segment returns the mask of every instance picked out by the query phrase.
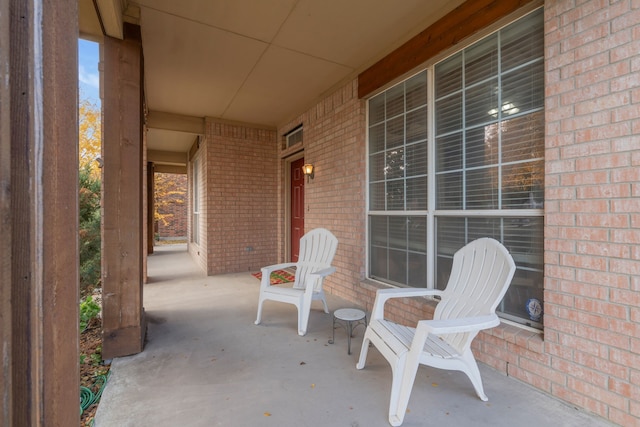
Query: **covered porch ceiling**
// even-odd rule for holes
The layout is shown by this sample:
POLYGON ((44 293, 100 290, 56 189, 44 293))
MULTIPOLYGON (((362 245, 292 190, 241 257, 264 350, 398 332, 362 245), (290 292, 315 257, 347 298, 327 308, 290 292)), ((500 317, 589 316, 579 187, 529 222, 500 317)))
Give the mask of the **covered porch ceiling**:
POLYGON ((103 35, 121 38, 123 22, 139 24, 141 28, 144 62, 145 97, 148 110, 148 148, 155 151, 188 152, 196 135, 204 133, 204 117, 271 128, 278 127, 313 105, 314 101, 360 73, 397 47, 461 4, 463 0, 322 0, 135 0, 79 0, 80 37, 100 41, 103 35))

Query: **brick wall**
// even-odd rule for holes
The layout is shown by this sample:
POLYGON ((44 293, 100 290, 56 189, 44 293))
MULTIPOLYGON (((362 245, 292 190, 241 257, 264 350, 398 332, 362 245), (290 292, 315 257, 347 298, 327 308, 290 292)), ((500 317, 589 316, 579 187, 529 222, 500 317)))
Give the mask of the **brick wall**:
MULTIPOLYGON (((545 3, 546 108, 545 167, 545 334, 506 324, 480 334, 472 346, 478 360, 554 396, 624 426, 640 425, 640 119, 640 4, 637 0, 589 1, 558 0, 545 3)), ((199 246, 189 245, 193 253, 204 251, 208 274, 254 270, 264 265, 285 260, 287 157, 304 148, 305 161, 315 164, 315 179, 305 185, 305 228, 327 227, 340 239, 335 262, 338 271, 327 280, 327 290, 370 310, 377 286, 362 280, 365 274, 366 192, 366 104, 357 98, 357 81, 350 81, 275 131, 207 121, 206 146, 200 148, 206 185, 204 213, 208 226, 199 246), (300 124, 304 126, 304 143, 293 151, 279 147, 283 134, 300 124)), ((389 312, 395 319, 408 323, 432 316, 433 306, 418 299, 390 305, 389 312)))
MULTIPOLYGON (((320 227, 328 228, 339 240, 334 265, 338 271, 326 280, 326 289, 330 292, 354 301, 359 299, 360 281, 364 276, 365 266, 365 182, 363 178, 365 173, 366 133, 365 102, 357 98, 357 81, 351 81, 327 96, 313 107, 278 129, 279 138, 288 131, 302 123, 304 131, 303 144, 305 162, 314 164, 315 178, 305 185, 305 231, 320 227)), ((289 188, 285 184, 285 162, 286 150, 281 150, 279 189, 280 199, 284 201, 289 188)), ((285 225, 284 203, 279 203, 279 223, 285 225)), ((284 239, 280 239, 279 260, 284 260, 284 239)), ((281 229, 281 236, 286 234, 281 229)))
POLYGON ((544 354, 522 363, 517 376, 545 386, 552 394, 622 425, 640 425, 640 101, 640 4, 636 1, 583 1, 578 7, 574 1, 548 1, 545 6, 546 86, 546 148, 545 307, 544 354))
POLYGON ((207 219, 207 271, 209 275, 224 273, 246 271, 258 271, 262 266, 273 264, 277 257, 277 247, 276 242, 278 197, 277 188, 277 173, 278 169, 276 135, 275 131, 233 124, 221 123, 207 119, 206 126, 207 163, 206 167, 207 219))
MULTIPOLYGON (((640 425, 640 58, 640 3, 636 2, 576 1, 546 1, 545 11, 546 98, 545 207, 545 334, 504 323, 479 335, 472 346, 478 360, 558 398, 623 426, 640 425)), ((377 285, 361 281, 365 264, 365 103, 357 99, 357 82, 351 82, 279 129, 279 137, 300 123, 304 125, 304 159, 316 166, 316 178, 305 186, 306 230, 322 226, 334 232, 340 241, 335 263, 338 271, 328 279, 328 290, 370 310, 377 285)), ((409 324, 432 315, 433 306, 416 299, 388 306, 389 316, 409 324)), ((280 168, 280 198, 284 201, 284 169, 280 168)), ((285 213, 279 205, 279 224, 284 224, 285 213)), ((284 251, 281 245, 278 256, 283 259, 284 251)))

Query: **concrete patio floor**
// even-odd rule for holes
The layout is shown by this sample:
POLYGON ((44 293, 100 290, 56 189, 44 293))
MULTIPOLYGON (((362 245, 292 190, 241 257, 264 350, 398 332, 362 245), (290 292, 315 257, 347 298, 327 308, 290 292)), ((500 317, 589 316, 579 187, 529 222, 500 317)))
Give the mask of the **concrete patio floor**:
MULTIPOLYGON (((392 372, 385 359, 372 346, 364 371, 355 368, 364 330, 358 326, 352 343, 352 355, 347 355, 347 338, 344 329, 336 329, 336 343, 330 345, 332 317, 321 310, 321 304, 314 303, 306 337, 297 336, 296 310, 293 305, 265 302, 262 325, 254 325, 257 306, 259 283, 249 272, 206 277, 185 251, 186 245, 158 246, 148 262, 149 283, 144 286, 144 304, 148 320, 147 342, 143 353, 113 360, 110 378, 104 390, 95 419, 95 427, 252 426, 310 426, 388 427, 387 415, 392 372)), ((465 374, 420 367, 403 426, 502 426, 535 427, 558 426, 612 426, 608 422, 575 409, 482 364, 480 368, 489 402, 481 402, 465 374)), ((328 295, 330 310, 354 306, 346 301, 328 295)))

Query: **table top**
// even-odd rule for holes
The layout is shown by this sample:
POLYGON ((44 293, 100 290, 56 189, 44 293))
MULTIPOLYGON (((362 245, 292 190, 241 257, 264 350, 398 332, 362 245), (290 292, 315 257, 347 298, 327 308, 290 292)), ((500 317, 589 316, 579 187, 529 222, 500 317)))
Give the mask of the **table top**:
POLYGON ((359 309, 351 308, 346 308, 344 309, 339 309, 334 312, 334 316, 338 319, 346 321, 356 321, 365 318, 365 312, 359 309))

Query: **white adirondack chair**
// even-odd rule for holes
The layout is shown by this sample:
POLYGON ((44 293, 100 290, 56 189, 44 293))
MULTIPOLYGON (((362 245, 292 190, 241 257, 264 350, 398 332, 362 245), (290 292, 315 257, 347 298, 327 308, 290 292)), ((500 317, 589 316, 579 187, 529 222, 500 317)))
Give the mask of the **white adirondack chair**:
POLYGON ((479 370, 471 348, 471 343, 480 330, 491 328, 499 325, 500 321, 494 311, 508 289, 516 268, 513 259, 505 247, 494 239, 482 238, 470 243, 455 253, 450 278, 444 291, 429 289, 409 289, 403 288, 378 290, 369 324, 364 336, 357 368, 364 369, 370 341, 392 366, 392 382, 389 412, 389 421, 392 426, 400 426, 403 421, 418 368, 422 364, 442 369, 462 371, 469 377, 479 398, 484 401, 489 400, 484 392, 479 370), (436 307, 433 320, 420 320, 416 328, 406 327, 384 319, 384 304, 389 298, 436 296, 441 298, 436 307))
POLYGON ((297 263, 282 263, 261 268, 262 273, 256 325, 261 323, 262 310, 264 301, 270 300, 293 304, 298 308, 298 334, 303 337, 306 333, 312 300, 321 300, 323 304, 325 313, 329 313, 324 292, 322 287, 324 278, 337 270, 331 264, 337 248, 338 240, 331 232, 323 228, 317 228, 306 233, 300 240, 299 257, 297 263), (270 274, 274 271, 291 267, 296 267, 294 283, 292 287, 274 286, 270 285, 270 274))

